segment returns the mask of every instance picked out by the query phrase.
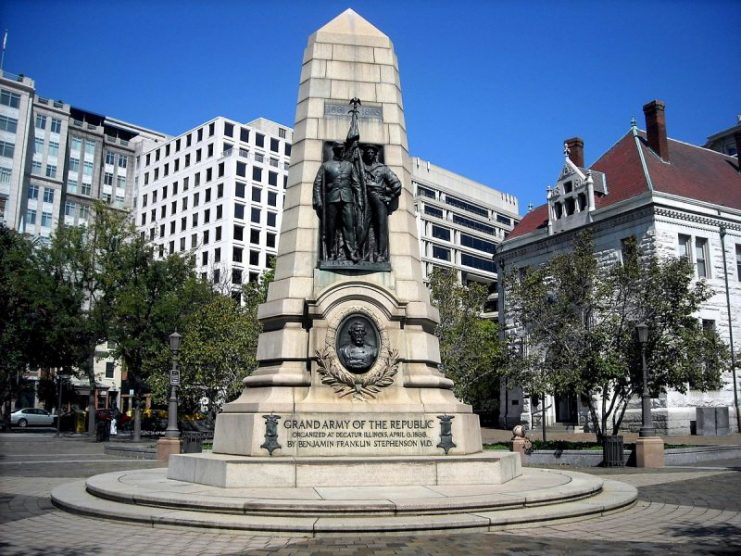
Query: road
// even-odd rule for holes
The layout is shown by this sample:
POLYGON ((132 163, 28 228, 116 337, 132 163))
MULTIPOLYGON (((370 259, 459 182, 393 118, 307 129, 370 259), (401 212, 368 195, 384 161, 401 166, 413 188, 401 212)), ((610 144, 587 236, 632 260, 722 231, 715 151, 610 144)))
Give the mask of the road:
POLYGON ((155 529, 140 525, 89 518, 65 513, 51 506, 49 492, 59 484, 100 473, 126 469, 156 467, 156 462, 126 459, 103 454, 103 445, 77 437, 56 439, 50 431, 0 434, 0 554, 64 556, 122 554, 192 555, 237 554, 314 556, 339 554, 352 556, 406 554, 536 554, 603 555, 660 553, 665 554, 741 554, 741 460, 731 460, 698 466, 658 470, 618 469, 579 469, 630 483, 639 488, 639 502, 625 511, 597 518, 492 533, 307 539, 257 535, 235 532, 176 528, 155 529))

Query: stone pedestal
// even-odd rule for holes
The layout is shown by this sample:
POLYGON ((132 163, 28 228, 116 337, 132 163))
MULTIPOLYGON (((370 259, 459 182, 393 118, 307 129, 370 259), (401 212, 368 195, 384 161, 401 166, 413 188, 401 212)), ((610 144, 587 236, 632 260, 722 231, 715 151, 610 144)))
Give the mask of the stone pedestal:
POLYGON ((659 437, 639 437, 636 441, 636 467, 651 468, 664 468, 664 441, 659 437))
POLYGON ((181 446, 181 438, 160 438, 157 443, 157 461, 164 463, 168 463, 171 455, 180 454, 181 446))
POLYGON ((527 446, 527 442, 525 438, 518 438, 513 439, 513 452, 519 454, 521 461, 524 460, 526 447, 527 446))

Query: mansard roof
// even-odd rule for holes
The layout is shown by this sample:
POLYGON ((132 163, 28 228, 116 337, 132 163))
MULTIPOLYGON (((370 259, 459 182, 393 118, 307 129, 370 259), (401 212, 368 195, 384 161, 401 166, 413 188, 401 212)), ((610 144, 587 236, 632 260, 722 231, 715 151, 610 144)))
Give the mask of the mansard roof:
MULTIPOLYGON (((738 170, 738 159, 711 150, 668 138, 669 162, 663 161, 648 145, 645 139, 645 132, 639 130, 636 138, 631 130, 627 133, 594 163, 591 168, 606 175, 610 194, 595 197, 596 208, 600 209, 645 193, 651 190, 730 208, 741 210, 741 174, 738 170), (641 152, 645 161, 648 177, 644 171, 641 159, 641 152)), ((530 211, 510 233, 507 239, 522 236, 548 225, 548 207, 546 203, 530 211)))

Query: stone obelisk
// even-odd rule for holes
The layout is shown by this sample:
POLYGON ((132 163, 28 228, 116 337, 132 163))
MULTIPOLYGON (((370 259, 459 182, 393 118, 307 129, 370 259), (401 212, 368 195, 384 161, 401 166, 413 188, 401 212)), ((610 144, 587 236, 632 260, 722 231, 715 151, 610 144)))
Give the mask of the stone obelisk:
POLYGON ((439 343, 433 332, 439 316, 423 283, 400 80, 397 59, 390 39, 350 8, 310 36, 302 64, 292 153, 274 282, 270 286, 267 302, 258 309, 264 329, 258 344, 258 369, 245 379, 243 395, 225 406, 217 421, 213 453, 249 456, 310 456, 465 455, 482 451, 478 417, 452 394, 452 382, 439 372, 439 343), (354 121, 362 143, 375 145, 383 151, 383 161, 402 184, 397 207, 388 217, 388 260, 381 265, 322 266, 322 219, 317 212, 315 188, 320 167, 327 159, 328 144, 345 140, 354 121), (348 363, 351 333, 359 321, 369 345, 356 348, 373 354, 372 362, 360 372, 348 363))

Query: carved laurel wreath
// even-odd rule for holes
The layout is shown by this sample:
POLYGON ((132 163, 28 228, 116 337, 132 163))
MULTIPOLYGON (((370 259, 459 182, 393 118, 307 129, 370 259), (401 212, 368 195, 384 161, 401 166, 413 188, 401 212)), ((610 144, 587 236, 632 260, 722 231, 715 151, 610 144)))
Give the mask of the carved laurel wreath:
POLYGON ((317 350, 318 373, 322 376, 321 382, 332 387, 339 397, 344 397, 352 394, 353 399, 364 400, 368 397, 375 399, 377 394, 381 392, 381 389, 392 384, 397 373, 400 361, 398 351, 387 347, 383 362, 373 371, 361 376, 354 375, 342 368, 337 362, 336 358, 332 356, 330 346, 326 346, 321 350, 317 350))

